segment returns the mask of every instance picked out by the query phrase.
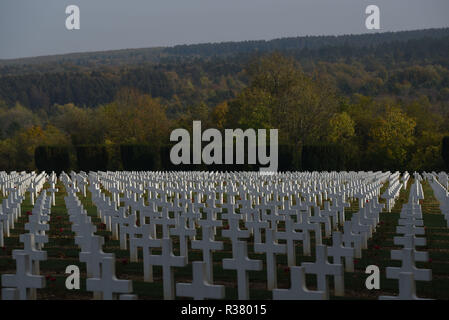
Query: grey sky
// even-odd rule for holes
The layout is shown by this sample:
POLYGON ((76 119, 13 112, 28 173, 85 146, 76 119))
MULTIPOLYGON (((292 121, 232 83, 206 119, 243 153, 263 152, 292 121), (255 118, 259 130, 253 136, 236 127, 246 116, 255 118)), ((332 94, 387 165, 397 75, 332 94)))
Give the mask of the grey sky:
POLYGON ((365 7, 370 4, 379 5, 381 12, 381 31, 396 31, 449 26, 449 0, 195 0, 0 0, 0 59, 78 52, 147 47, 212 42, 269 39, 292 36, 366 33, 365 24, 365 7), (79 5, 81 13, 81 31, 68 31, 65 27, 65 7, 71 4, 79 5))

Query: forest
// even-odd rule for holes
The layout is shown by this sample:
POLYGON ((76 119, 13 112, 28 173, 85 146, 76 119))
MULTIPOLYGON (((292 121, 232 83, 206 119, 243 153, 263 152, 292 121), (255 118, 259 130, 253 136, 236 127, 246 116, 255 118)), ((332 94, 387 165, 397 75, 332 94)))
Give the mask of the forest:
MULTIPOLYGON (((167 48, 138 49, 9 60, 0 60, 0 170, 37 170, 35 155, 39 146, 63 146, 71 150, 78 150, 82 147, 97 146, 102 158, 108 158, 104 169, 117 170, 125 168, 123 153, 125 146, 145 146, 160 158, 149 169, 167 169, 160 154, 169 144, 170 130, 181 127, 191 130, 192 120, 201 120, 204 128, 278 128, 281 148, 291 160, 283 169, 308 170, 448 170, 449 125, 449 28, 361 35, 286 38, 269 41, 254 41, 178 46, 167 48), (327 166, 324 158, 338 158, 338 168, 332 165, 327 166)), ((82 165, 72 160, 74 170, 82 165)), ((71 157, 76 158, 77 151, 73 151, 71 157)))

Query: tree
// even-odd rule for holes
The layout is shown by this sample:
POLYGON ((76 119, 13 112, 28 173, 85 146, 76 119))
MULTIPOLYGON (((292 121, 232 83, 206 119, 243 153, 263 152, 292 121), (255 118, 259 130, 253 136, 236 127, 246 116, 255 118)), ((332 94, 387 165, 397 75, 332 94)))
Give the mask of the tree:
POLYGON ((123 89, 119 94, 114 102, 105 106, 101 111, 104 124, 106 128, 106 138, 116 144, 127 143, 134 143, 149 144, 157 146, 162 144, 169 139, 169 122, 165 113, 165 109, 162 105, 159 99, 154 99, 147 95, 141 95, 138 91, 131 89, 123 89))
POLYGON ((377 119, 377 125, 371 129, 371 133, 370 134, 372 139, 370 148, 372 155, 377 155, 372 160, 373 162, 377 162, 384 165, 384 169, 402 169, 406 166, 408 148, 414 144, 414 131, 416 124, 414 120, 410 118, 400 109, 396 107, 387 107, 385 114, 377 119))

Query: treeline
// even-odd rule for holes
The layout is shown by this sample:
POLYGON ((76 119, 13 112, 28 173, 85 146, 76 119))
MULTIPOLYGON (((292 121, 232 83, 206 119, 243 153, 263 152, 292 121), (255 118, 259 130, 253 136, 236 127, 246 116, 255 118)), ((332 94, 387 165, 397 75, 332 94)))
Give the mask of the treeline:
MULTIPOLYGON (((370 48, 359 45, 346 45, 316 49, 303 48, 300 55, 280 52, 261 55, 237 55, 205 58, 190 56, 178 61, 149 65, 80 70, 75 67, 66 71, 0 77, 0 139, 0 170, 32 170, 36 168, 35 149, 40 146, 63 146, 73 149, 85 145, 105 146, 108 154, 108 167, 119 169, 125 164, 117 145, 146 145, 153 150, 159 150, 169 142, 171 131, 179 127, 192 131, 192 121, 201 120, 203 128, 279 129, 279 144, 284 156, 279 158, 283 168, 302 169, 311 168, 308 163, 320 164, 317 168, 338 168, 349 170, 441 170, 445 168, 443 138, 449 134, 449 58, 446 54, 449 43, 444 37, 430 37, 392 42, 388 45, 382 43, 370 48), (321 150, 339 150, 331 154, 302 152, 308 148, 325 148, 321 150), (338 58, 332 57, 329 52, 338 52, 338 58), (290 149, 291 157, 285 154, 290 149), (323 59, 319 55, 329 56, 323 59)), ((167 168, 167 158, 162 151, 156 151, 148 162, 159 168, 167 168)), ((71 154, 72 161, 78 156, 74 150, 71 154)))
MULTIPOLYGON (((73 103, 82 107, 95 107, 112 102, 119 91, 127 87, 135 88, 155 98, 161 98, 168 107, 169 114, 173 117, 183 113, 190 105, 204 103, 210 107, 233 98, 250 82, 245 72, 248 64, 267 52, 277 51, 296 60, 310 77, 318 74, 332 82, 342 95, 350 96, 356 93, 374 97, 392 95, 406 99, 414 98, 424 95, 436 104, 449 102, 449 28, 417 31, 352 36, 291 38, 268 41, 259 41, 181 46, 159 49, 158 64, 151 59, 137 64, 120 64, 101 67, 100 58, 102 53, 86 54, 87 62, 91 58, 96 64, 88 62, 69 63, 71 55, 60 57, 59 63, 53 62, 54 67, 38 64, 39 58, 28 64, 0 65, 0 97, 10 108, 17 103, 34 110, 47 109, 55 104, 73 103)), ((125 50, 120 53, 103 54, 105 61, 124 55, 123 62, 129 56, 134 57, 133 51, 125 50)))
POLYGON ((313 53, 315 57, 321 59, 331 54, 329 48, 339 48, 343 50, 336 50, 347 56, 347 50, 354 48, 361 48, 364 52, 368 47, 372 50, 382 45, 386 46, 397 45, 413 40, 426 38, 435 39, 449 36, 449 28, 432 29, 355 35, 329 36, 309 36, 285 38, 268 40, 195 44, 191 45, 181 45, 170 47, 114 50, 110 51, 79 53, 7 60, 0 60, 0 76, 9 75, 27 74, 35 72, 41 73, 66 71, 78 68, 84 71, 88 71, 117 66, 134 66, 149 63, 157 64, 171 62, 183 63, 189 62, 191 57, 212 58, 228 58, 234 56, 251 55, 255 53, 264 54, 275 51, 285 52, 294 51, 304 53, 313 53))

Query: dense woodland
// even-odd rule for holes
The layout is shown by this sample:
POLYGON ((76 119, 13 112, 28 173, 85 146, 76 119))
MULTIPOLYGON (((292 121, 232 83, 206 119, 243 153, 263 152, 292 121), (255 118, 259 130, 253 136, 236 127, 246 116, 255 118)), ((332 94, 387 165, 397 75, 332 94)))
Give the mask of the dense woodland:
MULTIPOLYGON (((279 128, 280 143, 295 160, 292 169, 314 169, 301 164, 301 152, 315 146, 326 146, 344 153, 344 163, 339 162, 339 169, 356 170, 440 170, 445 168, 442 145, 443 137, 449 135, 449 29, 427 30, 352 36, 287 38, 270 41, 254 41, 115 51, 0 61, 0 170, 35 170, 35 149, 42 145, 75 147, 89 145, 103 146, 108 150, 108 169, 124 169, 119 146, 136 144, 159 150, 168 144, 171 130, 178 127, 190 129, 193 120, 201 120, 204 128, 279 128)), ((318 163, 326 155, 313 160, 318 163)))

